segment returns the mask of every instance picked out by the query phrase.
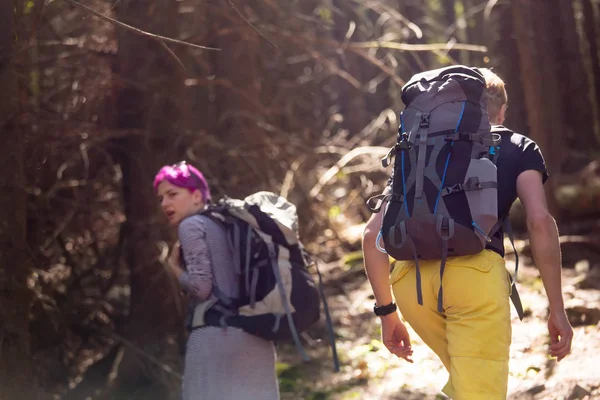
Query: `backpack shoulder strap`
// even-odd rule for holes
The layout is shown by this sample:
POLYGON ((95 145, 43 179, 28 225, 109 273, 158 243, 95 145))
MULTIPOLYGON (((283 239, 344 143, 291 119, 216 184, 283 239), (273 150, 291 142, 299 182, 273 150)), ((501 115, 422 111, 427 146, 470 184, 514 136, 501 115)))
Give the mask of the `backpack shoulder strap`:
MULTIPOLYGON (((226 231, 230 229, 231 224, 228 223, 226 213, 223 212, 223 207, 219 205, 209 205, 205 208, 197 213, 208 218, 225 229, 226 231)), ((220 290, 213 279, 212 285, 213 287, 212 291, 214 297, 226 307, 232 307, 235 300, 230 298, 220 290)), ((239 256, 232 245, 229 232, 227 234, 229 247, 232 253, 236 273, 239 273, 239 256)), ((212 256, 210 253, 210 246, 208 247, 209 255, 212 261, 212 256)))
POLYGON ((502 226, 510 241, 513 248, 514 253, 515 257, 515 268, 514 275, 511 275, 511 292, 510 297, 516 310, 520 320, 523 320, 524 312, 522 304, 516 286, 516 281, 518 270, 519 262, 519 258, 514 241, 514 238, 511 224, 510 219, 507 217, 502 220, 502 226))

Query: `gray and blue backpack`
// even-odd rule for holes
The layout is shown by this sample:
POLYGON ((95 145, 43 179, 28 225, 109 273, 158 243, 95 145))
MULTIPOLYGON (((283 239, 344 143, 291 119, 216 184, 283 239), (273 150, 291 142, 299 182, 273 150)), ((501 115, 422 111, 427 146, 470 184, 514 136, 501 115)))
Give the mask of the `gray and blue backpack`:
MULTIPOLYGON (((402 98, 405 108, 401 114, 401 121, 396 144, 382 161, 385 168, 395 156, 394 167, 391 182, 391 191, 371 198, 367 203, 373 212, 384 211, 384 217, 377 241, 377 247, 397 260, 415 260, 416 267, 418 303, 422 305, 419 260, 441 259, 440 276, 443 277, 447 257, 476 254, 484 249, 501 223, 498 217, 496 160, 501 136, 492 132, 487 110, 486 78, 476 69, 463 66, 453 66, 417 74, 402 88, 402 98)), ((443 313, 443 290, 440 284, 437 309, 443 313)))

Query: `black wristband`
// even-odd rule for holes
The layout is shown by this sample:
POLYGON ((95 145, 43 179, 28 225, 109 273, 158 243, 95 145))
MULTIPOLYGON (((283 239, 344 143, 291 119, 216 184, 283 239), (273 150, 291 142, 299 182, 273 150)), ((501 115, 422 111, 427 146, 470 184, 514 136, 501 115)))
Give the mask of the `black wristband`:
POLYGON ((377 306, 377 304, 376 303, 373 310, 376 316, 383 316, 388 315, 396 311, 398 309, 397 308, 396 304, 392 302, 392 303, 389 304, 384 306, 377 306))

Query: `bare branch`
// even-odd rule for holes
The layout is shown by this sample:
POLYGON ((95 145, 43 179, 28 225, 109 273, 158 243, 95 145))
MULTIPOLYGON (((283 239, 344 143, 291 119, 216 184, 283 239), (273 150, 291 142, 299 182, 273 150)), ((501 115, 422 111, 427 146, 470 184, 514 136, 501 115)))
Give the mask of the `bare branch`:
MULTIPOLYGON (((447 43, 423 44, 412 44, 384 41, 370 41, 366 42, 349 43, 348 47, 353 48, 383 48, 407 51, 432 51, 447 50, 449 46, 447 43)), ((486 46, 460 43, 451 44, 452 49, 457 50, 462 50, 487 53, 488 50, 486 46)))
POLYGON ((165 41, 205 50, 209 50, 220 51, 221 49, 204 46, 199 45, 180 40, 167 37, 147 32, 135 27, 129 25, 110 17, 106 16, 83 4, 75 0, 62 0, 72 5, 83 9, 102 19, 122 28, 144 36, 147 36, 159 41, 165 41))
POLYGON ((262 37, 273 47, 279 50, 282 50, 276 45, 267 37, 250 22, 245 18, 235 5, 232 0, 227 0, 230 5, 239 16, 256 32, 262 37))
POLYGON ((346 154, 333 166, 320 177, 318 183, 310 190, 310 196, 314 197, 318 195, 323 187, 339 172, 341 168, 345 166, 356 157, 364 155, 368 155, 372 157, 385 155, 389 152, 389 148, 378 146, 365 146, 356 148, 346 154))
POLYGON ((491 13, 494 7, 497 5, 498 1, 499 0, 489 0, 485 6, 484 13, 484 17, 485 21, 488 21, 490 18, 491 13))
POLYGON ((183 69, 183 70, 187 71, 187 69, 181 60, 168 46, 163 40, 159 40, 159 42, 164 49, 170 54, 183 69))
POLYGON ((349 49, 356 54, 364 58, 370 62, 377 67, 391 78, 394 82, 400 86, 403 86, 406 82, 402 78, 397 75, 393 69, 387 66, 380 60, 375 57, 371 56, 356 48, 349 49))

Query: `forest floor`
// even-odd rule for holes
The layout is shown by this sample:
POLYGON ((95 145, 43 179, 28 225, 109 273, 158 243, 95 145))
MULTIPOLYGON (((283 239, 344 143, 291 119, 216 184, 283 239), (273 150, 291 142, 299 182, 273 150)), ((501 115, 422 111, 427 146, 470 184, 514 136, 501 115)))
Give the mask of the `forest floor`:
MULTIPOLYGON (((373 297, 362 268, 362 260, 357 253, 354 262, 347 256, 346 261, 333 262, 324 268, 325 288, 335 327, 337 349, 341 362, 341 372, 334 373, 330 347, 323 324, 303 337, 312 361, 306 362, 301 360, 294 346, 290 344, 280 344, 278 368, 282 400, 302 399, 309 400, 326 399, 335 400, 358 399, 397 400, 446 399, 440 392, 449 376, 438 358, 409 327, 413 349, 413 365, 391 355, 380 341, 380 325, 372 313, 373 297)), ((531 261, 522 257, 519 273, 519 290, 526 313, 524 320, 520 322, 513 308, 513 327, 508 395, 508 399, 563 400, 600 399, 600 293, 598 267, 587 270, 580 268, 564 268, 563 281, 567 310, 574 326, 572 353, 559 363, 548 357, 548 342, 547 325, 548 305, 537 269, 531 265, 531 261)), ((514 262, 508 258, 507 268, 514 267, 514 262)))

